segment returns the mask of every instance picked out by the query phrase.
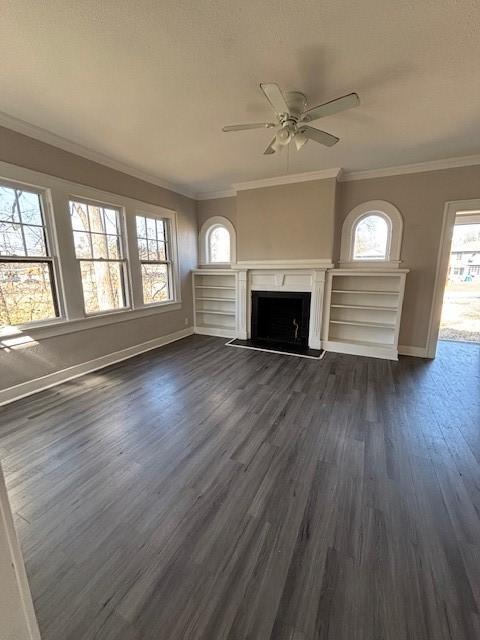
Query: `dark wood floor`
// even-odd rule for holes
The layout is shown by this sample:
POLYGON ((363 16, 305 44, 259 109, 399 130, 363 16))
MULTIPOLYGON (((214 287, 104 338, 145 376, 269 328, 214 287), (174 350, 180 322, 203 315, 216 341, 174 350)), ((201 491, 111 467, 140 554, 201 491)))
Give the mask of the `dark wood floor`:
POLYGON ((223 339, 195 336, 23 400, 2 410, 0 449, 43 640, 223 640, 474 640, 480 638, 480 345, 442 343, 435 362, 403 357, 398 363, 331 354, 319 361, 225 347, 223 339))

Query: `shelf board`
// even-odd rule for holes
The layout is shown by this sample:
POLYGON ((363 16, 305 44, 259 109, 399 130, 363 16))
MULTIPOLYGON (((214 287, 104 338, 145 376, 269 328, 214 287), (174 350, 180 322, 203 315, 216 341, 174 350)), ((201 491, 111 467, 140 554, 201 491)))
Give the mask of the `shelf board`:
POLYGON ((211 329, 216 330, 220 330, 228 332, 234 332, 235 330, 235 326, 229 326, 213 323, 205 323, 201 324, 196 324, 195 327, 196 329, 207 330, 211 329))
POLYGON ((366 295, 364 294, 385 295, 397 295, 400 293, 397 291, 393 291, 371 290, 348 290, 332 289, 332 293, 355 294, 361 294, 366 295))
POLYGON ((215 289, 228 290, 232 290, 234 291, 236 289, 235 286, 229 286, 209 285, 199 285, 195 284, 195 288, 202 289, 215 289))
POLYGON ((235 302, 236 298, 230 298, 204 297, 196 297, 196 301, 206 301, 231 302, 235 302))
POLYGON ((336 320, 330 319, 330 324, 336 324, 356 326, 365 327, 376 328, 389 329, 394 330, 394 325, 385 323, 371 322, 364 321, 336 320))
POLYGON ((375 306, 363 305, 359 305, 337 304, 331 304, 331 308, 352 309, 365 310, 386 311, 395 312, 399 309, 396 307, 375 306))
POLYGON ((370 341, 364 341, 349 339, 333 337, 329 337, 328 340, 330 342, 334 342, 346 345, 350 345, 370 347, 390 348, 394 348, 394 345, 391 343, 386 343, 370 341))
POLYGON ((219 311, 200 309, 196 308, 196 313, 198 314, 199 313, 213 315, 221 315, 234 317, 236 313, 232 312, 219 311))

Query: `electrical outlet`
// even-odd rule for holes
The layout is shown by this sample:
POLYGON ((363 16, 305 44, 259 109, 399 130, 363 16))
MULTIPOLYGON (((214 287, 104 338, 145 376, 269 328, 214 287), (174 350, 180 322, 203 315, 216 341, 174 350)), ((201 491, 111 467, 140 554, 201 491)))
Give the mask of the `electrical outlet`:
POLYGON ((185 317, 185 326, 188 326, 188 321, 189 323, 188 317, 185 317))

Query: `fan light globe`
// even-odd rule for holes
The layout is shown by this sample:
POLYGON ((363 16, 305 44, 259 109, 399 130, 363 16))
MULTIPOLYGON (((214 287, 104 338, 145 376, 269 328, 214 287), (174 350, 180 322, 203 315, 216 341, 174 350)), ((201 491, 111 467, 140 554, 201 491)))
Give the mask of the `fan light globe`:
POLYGON ((291 136, 290 132, 287 128, 283 128, 278 131, 277 135, 277 139, 280 144, 284 145, 289 143, 291 136))

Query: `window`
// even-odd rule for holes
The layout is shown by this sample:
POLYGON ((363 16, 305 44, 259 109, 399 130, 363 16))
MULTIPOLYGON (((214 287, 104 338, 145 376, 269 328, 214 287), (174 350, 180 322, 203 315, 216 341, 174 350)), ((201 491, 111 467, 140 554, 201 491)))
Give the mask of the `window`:
POLYGON ((172 268, 170 256, 169 223, 166 219, 142 216, 136 216, 136 221, 138 252, 141 268, 143 296, 143 301, 145 305, 165 302, 173 299, 172 274, 172 268))
POLYGON ((220 216, 215 216, 210 218, 202 225, 199 235, 199 261, 201 265, 227 265, 236 262, 236 244, 235 229, 231 222, 227 218, 220 216))
POLYGON ((389 234, 388 225, 385 219, 379 215, 375 214, 371 214, 366 216, 359 221, 355 228, 353 260, 387 260, 387 246, 389 234))
POLYGON ((208 236, 208 261, 212 263, 230 263, 230 234, 224 226, 217 225, 210 229, 208 236))
POLYGON ((127 306, 126 282, 125 271, 126 263, 123 253, 123 245, 120 210, 99 204, 76 201, 70 201, 70 211, 74 240, 76 256, 80 266, 85 312, 91 314, 123 308, 127 306))
POLYGON ((387 263, 389 267, 398 267, 400 263, 400 255, 403 227, 403 221, 399 210, 392 204, 387 201, 377 200, 363 203, 358 205, 351 210, 345 218, 342 229, 340 260, 340 266, 348 268, 362 267, 365 262, 372 266, 384 267, 387 263))
POLYGON ((54 319, 60 315, 57 300, 55 283, 53 259, 50 252, 41 193, 22 188, 0 185, 0 325, 18 325, 54 319))

